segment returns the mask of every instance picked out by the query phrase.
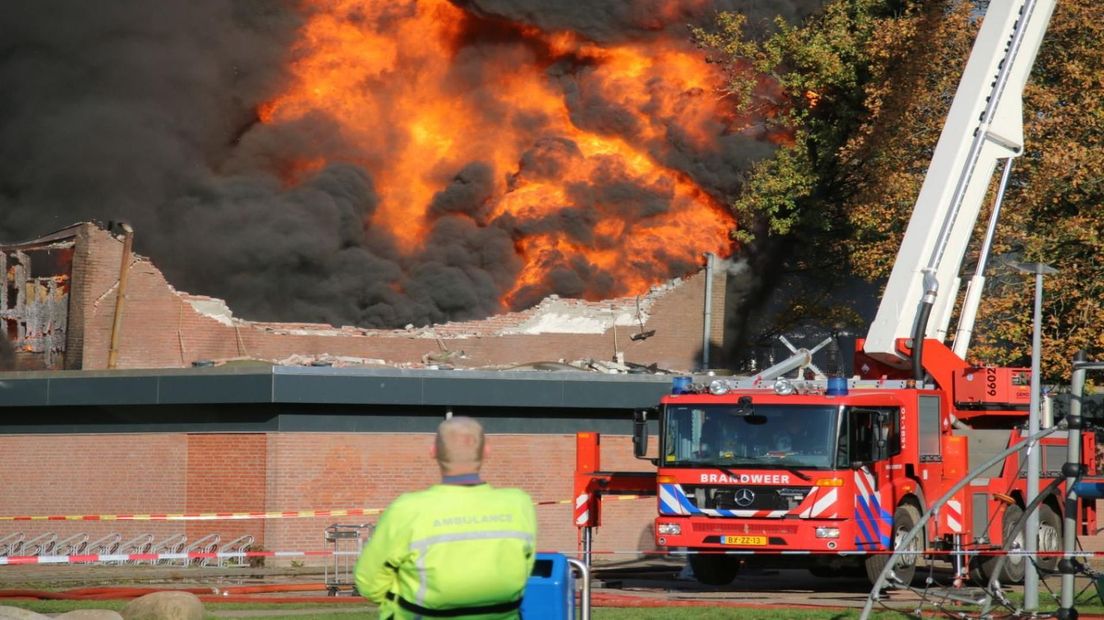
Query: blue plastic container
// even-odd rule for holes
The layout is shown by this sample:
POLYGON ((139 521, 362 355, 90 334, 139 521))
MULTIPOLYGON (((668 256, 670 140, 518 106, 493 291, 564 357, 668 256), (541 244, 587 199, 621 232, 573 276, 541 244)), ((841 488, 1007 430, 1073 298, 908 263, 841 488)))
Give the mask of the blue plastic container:
POLYGON ((575 581, 571 567, 562 553, 538 553, 532 573, 527 582, 521 607, 521 617, 526 620, 549 619, 559 619, 575 620, 575 581))

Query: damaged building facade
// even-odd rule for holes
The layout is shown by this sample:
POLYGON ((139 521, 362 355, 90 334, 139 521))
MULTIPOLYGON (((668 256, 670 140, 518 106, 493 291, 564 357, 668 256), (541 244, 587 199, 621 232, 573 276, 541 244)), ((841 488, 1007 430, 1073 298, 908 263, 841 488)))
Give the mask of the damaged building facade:
MULTIPOLYGON (((484 474, 491 484, 524 488, 538 503, 541 550, 574 551, 578 542, 571 515, 575 432, 601 430, 604 469, 649 470, 652 465, 632 458, 630 407, 651 404, 667 389, 668 377, 647 374, 652 368, 686 373, 700 368, 704 352, 722 350, 725 272, 700 273, 655 287, 645 295, 594 302, 549 297, 533 308, 474 321, 391 330, 250 321, 236 318, 222 300, 176 291, 149 260, 131 252, 126 238, 85 222, 31 242, 0 246, 0 266, 6 277, 0 313, 18 372, 0 373, 0 443, 7 465, 0 470, 0 515, 90 515, 152 513, 319 511, 384 507, 400 493, 430 484, 438 477, 428 454, 435 425, 448 414, 473 415, 485 422, 494 452, 484 474), (637 382, 598 381, 626 371, 634 371, 637 382), (530 410, 517 403, 537 402, 530 410)), ((118 531, 124 541, 148 534, 161 541, 179 535, 193 541, 216 533, 224 543, 247 535, 268 550, 320 549, 323 532, 336 518, 322 516, 292 519, 169 522, 4 522, 0 537, 86 534, 93 539, 118 531)), ((596 548, 628 552, 650 549, 654 499, 610 503, 596 548)))
POLYGON ((0 272, 4 278, 0 290, 0 325, 10 347, 8 364, 19 370, 54 370, 66 368, 67 331, 71 276, 75 238, 67 235, 41 239, 31 243, 0 248, 0 272))

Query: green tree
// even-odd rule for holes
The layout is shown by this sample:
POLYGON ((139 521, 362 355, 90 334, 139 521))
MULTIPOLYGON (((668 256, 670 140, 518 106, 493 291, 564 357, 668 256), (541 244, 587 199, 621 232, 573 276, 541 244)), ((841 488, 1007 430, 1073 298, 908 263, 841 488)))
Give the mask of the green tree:
MULTIPOLYGON (((778 24, 772 34, 757 41, 747 35, 747 24, 737 16, 723 16, 715 32, 697 35, 730 69, 729 93, 748 109, 763 105, 764 89, 748 87, 756 73, 776 85, 777 112, 769 120, 788 130, 793 139, 755 169, 733 206, 743 230, 735 233, 749 255, 759 252, 784 256, 787 268, 817 274, 817 286, 822 286, 824 274, 856 276, 874 282, 888 275, 979 24, 975 5, 961 0, 898 3, 867 0, 834 0, 819 15, 800 27, 778 24)), ((1062 0, 1056 10, 1025 95, 1026 153, 1015 161, 1013 179, 1005 200, 994 253, 997 258, 1048 262, 1061 272, 1046 279, 1044 374, 1049 381, 1068 379, 1070 356, 1084 348, 1094 360, 1104 356, 1104 303, 1101 251, 1104 212, 1099 209, 1104 188, 1104 75, 1095 69, 1104 63, 1104 46, 1100 46, 1104 6, 1091 0, 1062 0)), ((1027 365, 1031 353, 1032 283, 997 260, 991 263, 985 299, 978 318, 973 355, 990 364, 1027 365)), ((824 304, 804 304, 804 311, 825 313, 824 304)), ((786 324, 795 321, 794 312, 783 313, 786 324)), ((796 300, 787 306, 801 314, 796 300)))
POLYGON ((911 3, 880 0, 836 0, 807 22, 796 27, 779 20, 766 29, 759 24, 749 24, 740 14, 721 14, 715 30, 694 32, 697 41, 728 69, 729 81, 724 89, 745 116, 767 125, 768 133, 781 137, 776 154, 754 166, 743 191, 732 204, 740 227, 733 235, 742 245, 742 254, 762 279, 742 295, 741 317, 760 316, 769 299, 771 322, 735 326, 737 346, 812 322, 858 329, 861 323, 855 309, 833 301, 833 289, 825 285, 851 273, 846 243, 853 230, 844 206, 854 190, 847 167, 853 163, 840 155, 871 117, 869 89, 883 83, 900 55, 880 52, 912 36, 920 10, 911 3))

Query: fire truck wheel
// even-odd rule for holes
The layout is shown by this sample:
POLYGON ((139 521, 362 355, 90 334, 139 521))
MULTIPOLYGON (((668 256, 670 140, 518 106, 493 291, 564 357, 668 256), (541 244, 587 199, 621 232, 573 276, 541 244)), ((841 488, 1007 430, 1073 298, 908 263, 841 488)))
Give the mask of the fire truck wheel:
MULTIPOLYGON (((1039 507, 1039 528, 1037 550, 1041 553, 1045 552, 1056 553, 1062 551, 1062 522, 1059 516, 1050 506, 1044 504, 1039 507)), ((1050 573, 1056 572, 1059 559, 1058 555, 1041 555, 1038 560, 1039 569, 1050 573)))
MULTIPOLYGON (((894 512, 892 535, 893 548, 897 549, 900 543, 908 533, 915 529, 920 520, 920 514, 917 508, 910 504, 901 504, 894 512)), ((920 553, 924 548, 924 537, 922 533, 909 544, 913 553, 903 554, 897 558, 893 571, 899 581, 907 585, 911 582, 920 558, 920 553)), ((890 560, 891 554, 885 553, 871 555, 865 562, 866 574, 872 585, 876 582, 883 569, 890 560)))
MULTIPOLYGON (((1023 528, 1013 533, 1012 529, 1017 522, 1021 521, 1024 510, 1017 505, 1010 505, 1005 511, 1003 522, 1005 538, 1012 537, 1012 543, 1003 545, 1005 550, 1023 550, 1025 546, 1023 528)), ((1009 555, 1004 565, 1000 578, 1005 583, 1014 584, 1021 583, 1024 579, 1026 560, 1023 556, 1009 555)), ((990 576, 992 571, 986 571, 990 576)))
MULTIPOLYGON (((1004 551, 1022 550, 1024 546, 1023 530, 1013 533, 1013 528, 1023 515, 1023 509, 1014 504, 1006 507, 1002 521, 1003 538, 1002 545, 1004 551)), ((971 568, 971 577, 979 586, 986 587, 994 573, 1003 553, 991 555, 983 555, 971 568)), ((1008 555, 1003 564, 999 578, 1002 584, 1014 584, 1022 582, 1025 572, 1025 557, 1017 555, 1008 555)))
POLYGON ((739 570, 739 558, 722 554, 694 554, 689 557, 691 568, 696 579, 700 584, 721 586, 730 584, 735 578, 739 570))

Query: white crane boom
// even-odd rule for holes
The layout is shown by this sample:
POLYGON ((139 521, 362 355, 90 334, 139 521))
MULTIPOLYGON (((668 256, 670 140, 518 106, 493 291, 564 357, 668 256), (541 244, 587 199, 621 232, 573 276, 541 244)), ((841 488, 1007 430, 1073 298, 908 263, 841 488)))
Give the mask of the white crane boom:
POLYGON ((897 367, 907 366, 907 360, 897 352, 896 340, 916 336, 916 329, 923 329, 922 337, 945 339, 959 286, 959 272, 997 161, 1018 156, 1023 148, 1022 93, 1057 0, 991 0, 945 122, 875 318, 868 331, 863 351, 874 358, 897 367), (923 309, 930 304, 930 314, 923 309))

